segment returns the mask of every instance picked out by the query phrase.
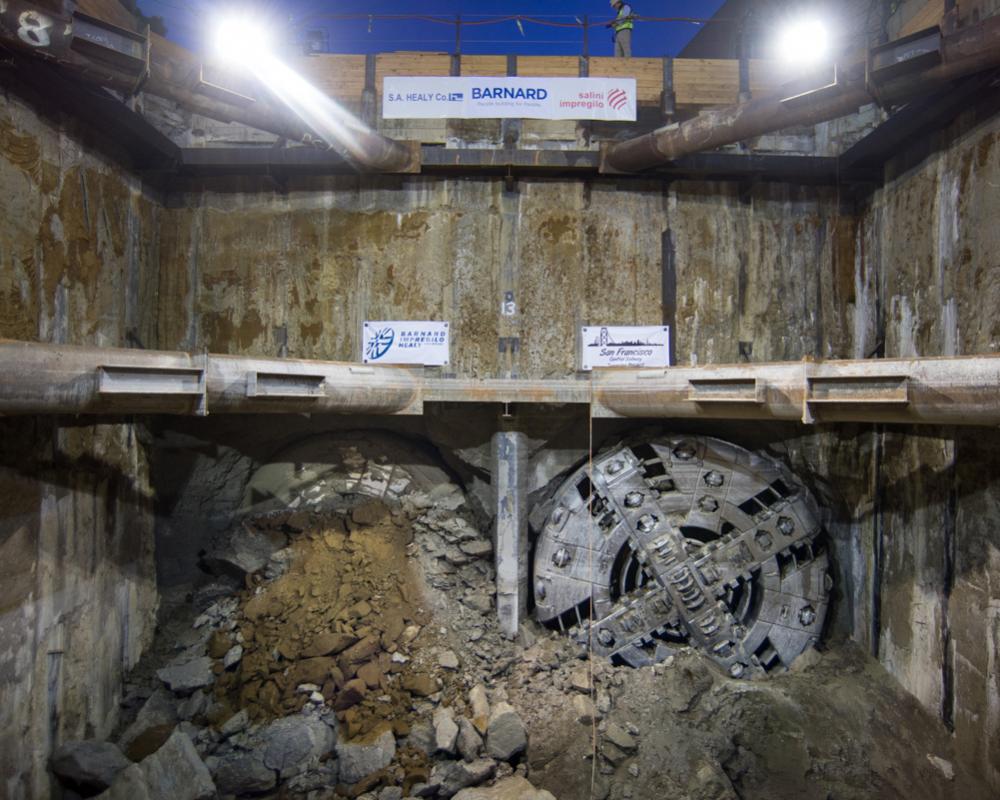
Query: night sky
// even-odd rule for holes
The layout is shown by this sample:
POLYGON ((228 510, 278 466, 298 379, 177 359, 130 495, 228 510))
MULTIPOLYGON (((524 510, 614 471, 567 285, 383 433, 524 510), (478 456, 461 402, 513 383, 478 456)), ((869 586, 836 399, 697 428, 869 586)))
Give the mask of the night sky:
MULTIPOLYGON (((266 20, 285 42, 301 41, 306 30, 322 30, 324 51, 343 53, 363 53, 402 50, 453 52, 455 45, 455 26, 416 20, 368 20, 368 14, 441 16, 453 18, 457 13, 470 22, 481 22, 490 17, 522 15, 539 18, 551 23, 575 24, 588 14, 591 23, 608 21, 614 13, 607 0, 543 0, 533 3, 522 0, 369 0, 361 5, 334 0, 263 0, 229 4, 215 0, 139 0, 139 5, 145 14, 162 16, 166 22, 169 37, 194 50, 203 50, 211 18, 224 8, 249 9, 266 20), (362 14, 363 20, 334 20, 328 15, 362 14)), ((503 23, 462 27, 462 53, 473 54, 578 55, 584 50, 580 27, 563 27, 508 21, 503 23)), ((689 22, 639 22, 633 34, 633 56, 674 56, 701 27, 689 22)), ((650 17, 674 17, 709 18, 722 4, 722 0, 641 0, 633 5, 634 13, 650 17)), ((614 54, 610 31, 602 26, 590 29, 590 55, 607 56, 614 54)))

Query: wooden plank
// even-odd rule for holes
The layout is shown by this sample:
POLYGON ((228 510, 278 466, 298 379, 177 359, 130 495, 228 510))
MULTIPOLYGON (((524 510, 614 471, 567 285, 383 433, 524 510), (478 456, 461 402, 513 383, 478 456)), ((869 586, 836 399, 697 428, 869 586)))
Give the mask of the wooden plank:
POLYGON ((450 75, 451 65, 451 57, 444 53, 414 53, 396 52, 398 53, 379 54, 376 58, 376 92, 380 97, 383 89, 385 76, 438 77, 445 77, 450 75))
POLYGON ((463 55, 461 59, 461 75, 467 76, 503 77, 507 75, 507 57, 494 55, 479 55, 467 56, 463 55))
MULTIPOLYGON (((738 101, 739 67, 735 60, 709 59, 676 59, 674 63, 674 83, 678 103, 687 106, 709 106, 726 105, 738 101)), ((299 60, 296 65, 317 87, 336 99, 358 100, 364 87, 365 56, 356 55, 324 55, 299 60)), ((594 57, 589 64, 592 77, 633 77, 636 81, 639 104, 658 105, 662 88, 662 60, 657 58, 639 58, 627 59, 594 57)), ((380 93, 386 76, 449 76, 451 63, 450 55, 443 53, 389 53, 376 56, 376 91, 380 93)), ((577 77, 579 63, 576 57, 523 56, 518 58, 518 74, 525 77, 577 77)), ((777 61, 753 60, 750 64, 751 91, 755 97, 773 94, 784 84, 799 75, 792 75, 777 61)), ((502 77, 506 75, 507 63, 506 56, 486 55, 462 57, 462 74, 468 76, 502 77)))
POLYGON ((657 58, 634 58, 628 59, 604 57, 595 57, 590 59, 590 73, 592 77, 635 78, 639 105, 659 105, 663 84, 663 61, 657 58))
POLYGON ((578 57, 550 56, 519 56, 518 61, 518 72, 520 76, 535 77, 577 77, 579 73, 579 61, 578 57))
POLYGON ((938 24, 941 20, 944 14, 944 0, 932 0, 927 3, 909 20, 900 28, 899 38, 900 38, 938 24))
POLYGON ((674 63, 674 80, 677 103, 683 105, 725 105, 737 102, 739 90, 739 71, 738 62, 734 60, 710 59, 677 59, 674 63))
POLYGON ((340 99, 359 99, 364 89, 365 73, 365 55, 336 55, 322 54, 301 59, 294 65, 312 84, 329 96, 340 99))

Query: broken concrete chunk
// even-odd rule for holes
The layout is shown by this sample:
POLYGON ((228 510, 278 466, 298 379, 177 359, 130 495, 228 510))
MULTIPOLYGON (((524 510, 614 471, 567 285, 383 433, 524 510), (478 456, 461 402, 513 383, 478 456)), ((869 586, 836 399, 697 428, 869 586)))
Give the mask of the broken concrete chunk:
POLYGON ((202 559, 203 566, 211 573, 217 575, 228 575, 239 580, 263 568, 275 552, 285 547, 287 541, 285 535, 273 530, 263 531, 251 525, 243 525, 239 529, 231 531, 221 537, 217 543, 210 548, 202 559))
POLYGON ((451 650, 440 653, 438 660, 439 666, 445 669, 452 670, 457 670, 459 667, 459 661, 458 656, 451 650))
POLYGON ((427 697, 438 692, 438 686, 435 680, 431 675, 424 673, 417 673, 415 674, 406 676, 403 680, 402 685, 403 689, 414 695, 421 697, 427 697))
POLYGON ((129 766, 130 762, 115 744, 95 740, 66 742, 57 748, 50 759, 50 767, 62 782, 73 788, 87 790, 88 794, 103 790, 112 785, 117 775, 129 766))
POLYGON ((350 634, 327 632, 317 636, 302 650, 301 655, 305 658, 336 655, 358 642, 358 638, 350 634))
POLYGON ((206 655, 185 661, 176 661, 157 671, 156 676, 176 694, 187 695, 197 689, 209 686, 214 682, 215 678, 212 668, 212 659, 206 655))
POLYGON ((574 690, 585 693, 590 693, 593 686, 589 670, 587 667, 579 667, 571 671, 570 676, 570 685, 574 690))
POLYGON ((368 776, 385 768, 392 762, 396 752, 395 739, 390 729, 383 729, 378 734, 361 740, 338 743, 336 749, 340 765, 340 778, 344 784, 355 784, 368 776))
POLYGON ((508 761, 516 755, 524 751, 527 746, 527 732, 521 719, 514 709, 507 703, 499 703, 493 708, 489 721, 486 738, 487 753, 492 757, 502 761, 508 761))
POLYGON ((138 765, 133 765, 122 771, 108 790, 100 795, 101 800, 207 800, 216 796, 216 788, 207 768, 199 756, 190 737, 176 730, 159 750, 145 759, 138 765))
POLYGON ((550 792, 537 789, 524 778, 516 775, 499 780, 494 786, 487 788, 466 788, 455 794, 453 800, 557 800, 550 792))
POLYGON ((241 795, 267 791, 275 787, 277 783, 278 773, 264 764, 261 754, 257 752, 235 752, 220 758, 212 775, 219 792, 223 794, 241 795))
POLYGON ((227 738, 241 732, 247 728, 249 724, 249 718, 248 713, 245 709, 241 709, 238 713, 232 715, 219 729, 219 733, 225 738, 227 738))
POLYGON ((190 697, 186 698, 179 703, 177 707, 177 713, 179 718, 185 721, 189 721, 206 713, 210 705, 210 700, 209 695, 202 691, 196 691, 190 697))
POLYGON ((484 758, 471 762, 459 761, 439 763, 432 770, 430 784, 439 784, 439 796, 450 797, 459 791, 467 787, 479 785, 492 777, 496 773, 497 763, 491 759, 484 758))
POLYGON ((456 745, 459 732, 459 725, 455 722, 452 710, 447 708, 439 708, 434 712, 433 719, 435 738, 435 750, 453 756, 456 752, 456 745))
POLYGON ((260 733, 259 737, 263 745, 263 763, 268 767, 279 772, 283 778, 296 774, 311 760, 317 760, 332 749, 335 739, 334 731, 319 718, 302 715, 275 720, 260 733))
POLYGON ((140 760, 155 751, 169 736, 178 720, 175 700, 169 691, 161 687, 154 692, 143 705, 132 724, 128 726, 121 736, 118 743, 127 756, 135 760, 140 760), (143 743, 155 739, 155 746, 147 746, 143 743))
POLYGON ((476 539, 464 542, 459 545, 459 549, 464 553, 473 558, 485 558, 491 555, 493 548, 492 544, 488 541, 483 539, 476 539))
POLYGON ((119 774, 110 788, 96 796, 95 800, 151 800, 149 789, 142 769, 139 764, 132 764, 119 774))
POLYGON ((609 723, 604 733, 605 739, 609 741, 622 750, 626 752, 633 752, 637 749, 637 744, 634 738, 625 730, 620 726, 615 723, 609 723))
POLYGON ((456 745, 460 755, 467 761, 474 761, 478 756, 483 744, 482 738, 471 721, 463 717, 458 720, 459 731, 456 745))
POLYGON ((242 659, 244 651, 242 645, 235 645, 225 654, 223 662, 224 668, 228 670, 236 666, 242 659))
POLYGON ((472 720, 473 724, 481 735, 486 735, 490 713, 490 707, 485 687, 481 684, 477 684, 469 693, 469 702, 472 712, 472 720))
POLYGON ((406 741, 407 745, 428 755, 432 755, 436 747, 436 739, 434 730, 432 726, 426 723, 417 723, 412 726, 406 741))

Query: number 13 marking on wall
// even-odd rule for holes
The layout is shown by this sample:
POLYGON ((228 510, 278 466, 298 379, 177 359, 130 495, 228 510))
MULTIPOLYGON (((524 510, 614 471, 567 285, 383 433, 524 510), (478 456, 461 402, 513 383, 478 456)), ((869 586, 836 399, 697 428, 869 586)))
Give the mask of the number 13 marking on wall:
POLYGON ((53 20, 46 15, 33 11, 25 11, 19 15, 18 37, 27 44, 34 47, 47 47, 52 43, 48 32, 53 26, 53 20))

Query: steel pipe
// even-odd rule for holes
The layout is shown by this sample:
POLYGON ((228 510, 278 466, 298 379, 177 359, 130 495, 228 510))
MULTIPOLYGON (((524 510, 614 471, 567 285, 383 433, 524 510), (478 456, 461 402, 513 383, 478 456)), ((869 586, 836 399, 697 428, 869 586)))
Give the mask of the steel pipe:
POLYGON ((812 424, 849 422, 966 425, 1000 425, 1000 354, 950 358, 770 363, 643 370, 621 369, 595 371, 590 380, 476 380, 425 378, 419 369, 319 361, 68 346, 0 340, 0 414, 100 414, 319 413, 420 414, 426 402, 513 404, 591 405, 593 416, 623 417, 786 420, 812 424))
MULTIPOLYGON (((195 113, 225 122, 236 122, 269 132, 293 142, 320 142, 323 138, 284 107, 265 100, 262 90, 259 97, 242 97, 234 93, 211 96, 200 91, 202 62, 195 54, 157 34, 150 34, 142 45, 132 40, 139 37, 121 25, 121 19, 110 20, 109 39, 136 46, 134 55, 126 56, 109 47, 104 58, 99 56, 100 50, 74 32, 80 22, 74 13, 79 4, 68 1, 60 11, 50 8, 41 0, 5 0, 0 6, 0 44, 58 65, 86 82, 130 94, 142 91, 168 99, 195 113), (79 42, 86 42, 90 48, 81 48, 79 42)), ((350 127, 350 141, 326 143, 341 146, 360 167, 377 172, 419 172, 419 149, 412 144, 393 141, 358 122, 350 127)))
POLYGON ((335 362, 252 358, 122 349, 106 349, 5 341, 0 341, 0 414, 158 414, 203 415, 210 413, 357 413, 390 414, 421 413, 418 378, 408 369, 396 367, 373 367, 335 362))
POLYGON ((779 94, 752 100, 724 108, 706 111, 687 121, 666 126, 650 133, 610 146, 603 155, 604 171, 636 172, 703 151, 713 149, 798 125, 812 125, 847 115, 872 102, 899 103, 968 75, 1000 65, 1000 17, 994 17, 941 39, 941 62, 894 81, 880 88, 878 99, 870 92, 864 63, 849 65, 841 70, 839 83, 834 87, 809 94, 810 86, 801 82, 789 85, 779 94), (791 97, 796 97, 796 102, 785 102, 791 97))
POLYGON ((594 416, 782 420, 813 424, 850 422, 967 425, 1000 425, 1000 354, 969 357, 750 364, 645 370, 609 370, 594 374, 594 416))

